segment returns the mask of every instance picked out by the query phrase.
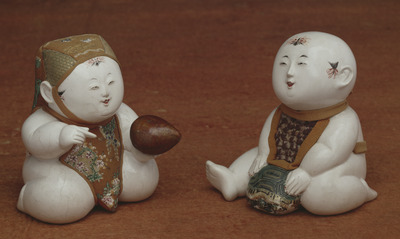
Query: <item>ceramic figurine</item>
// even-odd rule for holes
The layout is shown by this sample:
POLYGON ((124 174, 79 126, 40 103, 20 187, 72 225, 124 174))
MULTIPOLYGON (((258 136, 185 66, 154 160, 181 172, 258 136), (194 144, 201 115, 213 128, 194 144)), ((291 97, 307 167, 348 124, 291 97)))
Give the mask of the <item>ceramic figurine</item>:
POLYGON ((342 213, 351 210, 376 197, 377 193, 368 186, 365 180, 366 174, 366 146, 357 114, 348 104, 346 100, 352 90, 356 80, 356 61, 350 48, 343 40, 330 34, 318 32, 304 32, 296 35, 285 41, 277 53, 273 68, 272 80, 274 92, 282 104, 275 108, 266 120, 261 133, 258 147, 249 150, 233 162, 229 168, 207 161, 206 166, 207 177, 211 184, 221 192, 226 200, 230 201, 240 196, 247 196, 249 204, 255 208, 273 214, 285 214, 295 210, 302 206, 311 213, 322 215, 330 215, 342 213))
POLYGON ((27 150, 27 154, 23 169, 23 177, 25 184, 21 190, 17 206, 18 209, 42 221, 52 223, 69 223, 79 220, 89 213, 96 204, 109 211, 115 211, 119 201, 127 202, 140 201, 152 195, 158 183, 159 173, 154 156, 166 152, 180 140, 180 134, 172 125, 158 117, 152 116, 138 117, 134 111, 122 102, 124 90, 123 81, 118 61, 113 51, 102 37, 94 34, 86 34, 51 41, 43 45, 39 50, 36 57, 36 78, 33 111, 24 123, 22 129, 22 138, 27 150))

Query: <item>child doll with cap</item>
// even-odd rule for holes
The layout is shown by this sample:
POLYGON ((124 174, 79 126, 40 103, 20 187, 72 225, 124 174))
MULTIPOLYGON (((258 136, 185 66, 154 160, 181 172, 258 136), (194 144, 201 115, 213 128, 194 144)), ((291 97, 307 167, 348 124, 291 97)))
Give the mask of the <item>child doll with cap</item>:
POLYGON ((346 100, 352 90, 356 80, 356 62, 352 51, 344 41, 337 37, 326 33, 316 32, 306 32, 295 35, 283 43, 276 56, 273 68, 272 82, 274 91, 282 104, 272 111, 265 123, 260 136, 258 147, 252 149, 242 155, 228 168, 209 161, 205 164, 208 179, 223 195, 226 200, 230 201, 240 196, 246 195, 251 206, 257 209, 273 214, 285 214, 298 209, 301 205, 310 212, 321 215, 329 215, 342 213, 351 210, 376 197, 377 193, 368 186, 365 180, 366 174, 366 146, 357 114, 348 104, 346 100))
POLYGON ((138 118, 134 111, 122 102, 124 89, 119 63, 113 51, 100 35, 87 34, 50 41, 40 48, 36 57, 36 85, 33 112, 24 123, 22 129, 22 138, 27 150, 27 155, 23 169, 23 176, 25 184, 21 190, 17 206, 18 209, 42 221, 53 223, 68 223, 81 219, 90 212, 96 204, 109 211, 115 211, 119 201, 131 202, 146 199, 154 192, 158 183, 159 175, 154 157, 172 148, 180 139, 180 133, 164 120, 154 116, 143 116, 138 118))

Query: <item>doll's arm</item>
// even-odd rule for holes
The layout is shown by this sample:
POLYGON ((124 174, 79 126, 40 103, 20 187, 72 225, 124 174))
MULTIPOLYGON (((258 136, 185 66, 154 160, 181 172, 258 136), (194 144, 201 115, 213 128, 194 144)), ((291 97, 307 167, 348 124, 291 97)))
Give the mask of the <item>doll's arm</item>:
POLYGON ((299 195, 307 188, 311 181, 312 177, 327 171, 345 162, 353 150, 358 138, 359 130, 359 121, 355 112, 348 108, 347 110, 336 116, 331 119, 329 124, 316 144, 308 151, 299 167, 289 173, 285 184, 286 186, 285 190, 290 195, 299 195))
POLYGON ((268 117, 263 127, 262 131, 260 135, 259 142, 258 153, 249 170, 249 175, 252 176, 256 173, 263 167, 268 164, 267 163, 267 158, 270 150, 269 148, 268 139, 271 128, 271 125, 272 119, 275 113, 276 109, 274 109, 268 117))
POLYGON ((315 176, 333 168, 343 163, 348 159, 356 144, 359 133, 359 119, 355 112, 350 107, 338 115, 332 117, 329 124, 315 145, 306 154, 300 166, 300 168, 306 171, 311 176, 315 176))
POLYGON ((130 107, 123 103, 122 103, 116 114, 117 114, 120 124, 121 132, 123 140, 124 150, 126 150, 132 153, 137 160, 145 162, 155 157, 152 155, 148 155, 141 152, 134 147, 130 138, 130 128, 132 124, 138 117, 138 116, 130 107))
POLYGON ((80 144, 84 142, 86 137, 94 138, 97 135, 90 133, 88 128, 80 127, 73 125, 69 125, 61 122, 41 110, 38 110, 29 117, 24 123, 22 130, 22 139, 28 151, 34 156, 40 159, 52 159, 57 158, 68 151, 74 144, 80 144))

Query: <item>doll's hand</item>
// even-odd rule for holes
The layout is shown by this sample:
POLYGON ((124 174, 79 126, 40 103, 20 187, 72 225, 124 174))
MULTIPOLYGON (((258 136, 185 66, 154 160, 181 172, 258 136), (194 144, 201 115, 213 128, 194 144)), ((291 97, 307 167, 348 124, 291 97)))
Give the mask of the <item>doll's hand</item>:
POLYGON ((304 192, 310 183, 311 182, 311 178, 308 173, 304 170, 300 168, 297 168, 289 173, 285 184, 285 190, 287 194, 294 196, 298 195, 304 192))
POLYGON ((66 125, 61 131, 59 139, 60 145, 63 148, 70 148, 72 145, 77 144, 83 144, 86 138, 96 138, 97 136, 89 131, 89 128, 76 126, 74 125, 66 125))
POLYGON ((249 176, 253 176, 262 168, 266 165, 267 165, 266 159, 265 158, 261 156, 257 156, 253 162, 248 172, 249 176))

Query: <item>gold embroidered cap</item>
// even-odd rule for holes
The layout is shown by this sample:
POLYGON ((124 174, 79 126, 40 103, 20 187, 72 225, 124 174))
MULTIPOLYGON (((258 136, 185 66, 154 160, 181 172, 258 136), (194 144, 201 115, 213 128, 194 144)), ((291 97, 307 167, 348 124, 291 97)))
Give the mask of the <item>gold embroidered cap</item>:
POLYGON ((33 108, 43 105, 44 101, 40 96, 40 83, 43 81, 47 81, 54 87, 58 88, 58 87, 78 65, 92 58, 102 56, 106 56, 111 58, 118 62, 118 61, 113 51, 106 41, 101 36, 94 34, 84 34, 82 35, 72 36, 51 41, 41 46, 37 52, 35 66, 35 96, 33 106, 33 108))

